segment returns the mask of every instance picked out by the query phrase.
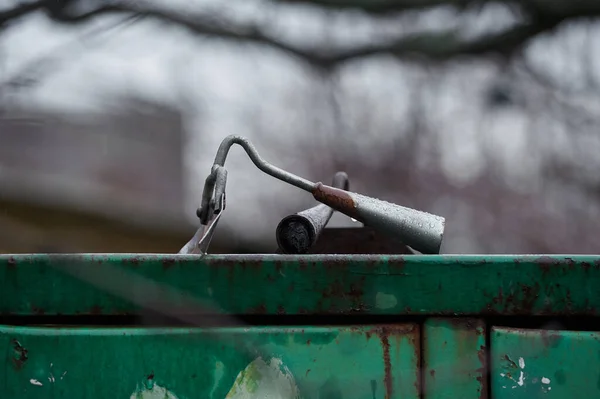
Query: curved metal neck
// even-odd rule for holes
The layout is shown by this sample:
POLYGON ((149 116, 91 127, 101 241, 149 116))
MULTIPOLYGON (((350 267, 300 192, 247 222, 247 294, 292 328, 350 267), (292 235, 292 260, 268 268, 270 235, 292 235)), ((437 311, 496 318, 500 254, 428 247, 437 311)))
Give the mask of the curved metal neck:
POLYGON ((306 191, 311 192, 315 189, 316 184, 308 180, 283 170, 269 163, 260 157, 253 144, 248 141, 245 137, 232 135, 225 138, 220 145, 215 158, 214 165, 223 166, 227 157, 229 150, 233 144, 237 144, 243 147, 253 163, 262 171, 280 180, 295 186, 306 191))

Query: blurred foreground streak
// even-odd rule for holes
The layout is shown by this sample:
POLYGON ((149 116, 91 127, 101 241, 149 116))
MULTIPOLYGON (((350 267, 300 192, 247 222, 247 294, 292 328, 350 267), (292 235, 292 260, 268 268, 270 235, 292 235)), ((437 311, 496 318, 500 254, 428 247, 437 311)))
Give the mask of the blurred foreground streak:
POLYGON ((174 252, 189 236, 185 219, 182 214, 183 190, 183 175, 181 153, 183 135, 180 113, 166 107, 141 101, 133 101, 118 112, 99 114, 56 113, 42 110, 12 111, 0 121, 0 253, 42 252, 174 252))

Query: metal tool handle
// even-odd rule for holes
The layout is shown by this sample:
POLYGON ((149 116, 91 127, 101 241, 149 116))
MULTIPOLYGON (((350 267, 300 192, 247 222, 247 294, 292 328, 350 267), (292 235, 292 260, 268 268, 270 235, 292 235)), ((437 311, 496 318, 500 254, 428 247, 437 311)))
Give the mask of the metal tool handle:
MULTIPOLYGON (((279 248, 282 253, 289 254, 305 254, 314 245, 323 230, 331 218, 334 211, 331 207, 325 204, 321 204, 295 214, 287 216, 281 220, 276 229, 276 237, 279 248)), ((334 187, 346 190, 350 189, 347 173, 339 171, 334 175, 332 186, 334 187)))
POLYGON ((407 245, 424 254, 438 254, 441 246, 445 224, 445 218, 381 200, 318 183, 313 195, 317 200, 361 222, 365 225, 396 236, 407 245))

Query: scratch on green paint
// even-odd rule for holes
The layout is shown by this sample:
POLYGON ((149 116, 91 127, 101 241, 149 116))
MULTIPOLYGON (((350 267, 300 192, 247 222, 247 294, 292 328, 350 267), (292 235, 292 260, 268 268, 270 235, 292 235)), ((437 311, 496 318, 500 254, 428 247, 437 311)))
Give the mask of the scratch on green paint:
POLYGON ((266 363, 260 356, 239 373, 231 389, 225 399, 259 398, 263 399, 300 399, 299 391, 294 378, 290 371, 283 363, 280 359, 272 358, 266 363))
POLYGON ((221 361, 217 360, 215 364, 214 377, 214 384, 213 388, 210 393, 209 397, 212 398, 214 395, 214 393, 222 379, 225 373, 225 366, 221 361))

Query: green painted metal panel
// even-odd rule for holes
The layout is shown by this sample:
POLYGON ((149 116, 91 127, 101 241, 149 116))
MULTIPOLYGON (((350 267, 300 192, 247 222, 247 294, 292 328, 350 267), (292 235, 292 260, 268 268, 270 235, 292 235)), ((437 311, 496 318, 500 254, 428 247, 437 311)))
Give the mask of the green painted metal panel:
POLYGON ((424 398, 431 399, 450 399, 459 398, 470 399, 487 398, 487 361, 486 328, 483 320, 471 319, 443 319, 435 318, 426 320, 423 330, 423 355, 424 373, 423 381, 424 398))
POLYGON ((0 344, 4 353, 3 370, 0 374, 0 398, 161 398, 258 398, 419 398, 419 326, 407 324, 403 325, 358 328, 330 327, 224 329, 84 328, 0 327, 0 344))
POLYGON ((148 290, 128 277, 141 276, 162 286, 155 291, 162 301, 170 300, 173 308, 180 308, 187 300, 182 294, 201 302, 216 304, 223 312, 238 314, 422 314, 437 315, 502 314, 597 315, 600 308, 600 257, 588 256, 519 257, 505 256, 348 256, 326 255, 293 256, 275 255, 253 256, 203 256, 153 255, 143 256, 122 254, 116 255, 44 255, 0 256, 0 313, 19 315, 44 314, 136 314, 144 304, 120 297, 124 292, 140 298, 148 290), (92 276, 93 281, 108 283, 99 288, 79 281, 92 276), (120 294, 110 291, 117 284, 120 294))
POLYGON ((492 395, 493 399, 514 398, 562 398, 567 399, 600 397, 600 332, 534 330, 528 330, 509 328, 493 328, 491 336, 491 375, 492 395))

